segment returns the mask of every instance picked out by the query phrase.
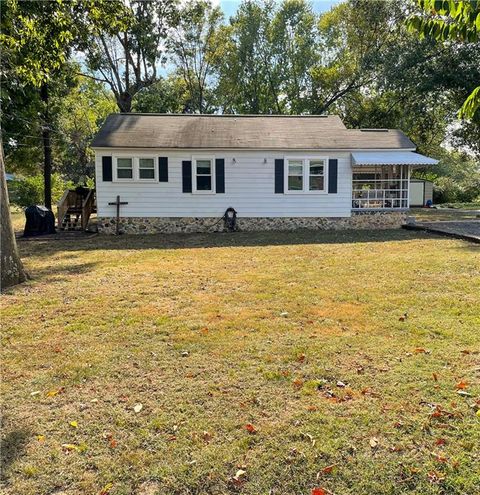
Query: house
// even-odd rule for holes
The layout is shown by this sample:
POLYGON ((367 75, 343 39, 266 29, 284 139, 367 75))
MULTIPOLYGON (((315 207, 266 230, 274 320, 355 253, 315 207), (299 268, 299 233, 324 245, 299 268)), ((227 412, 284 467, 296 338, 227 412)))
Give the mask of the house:
POLYGON ((401 130, 379 129, 347 129, 338 116, 192 115, 134 114, 110 114, 92 143, 96 158, 96 189, 99 232, 114 233, 117 223, 120 232, 136 233, 159 232, 197 232, 224 229, 223 223, 219 220, 229 206, 236 211, 238 229, 245 230, 312 228, 363 228, 400 226, 409 207, 409 183, 412 168, 435 164, 436 160, 416 153, 414 144, 401 130))

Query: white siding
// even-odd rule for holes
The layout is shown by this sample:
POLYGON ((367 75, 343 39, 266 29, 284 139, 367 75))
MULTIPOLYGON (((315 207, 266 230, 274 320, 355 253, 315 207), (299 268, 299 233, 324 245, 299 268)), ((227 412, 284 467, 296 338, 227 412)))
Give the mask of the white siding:
POLYGON ((98 215, 102 217, 114 217, 116 211, 115 206, 108 206, 119 194, 122 201, 127 201, 128 205, 121 206, 121 217, 220 217, 228 206, 234 207, 240 217, 349 217, 351 213, 351 191, 352 183, 351 160, 349 152, 327 152, 315 153, 307 150, 303 153, 298 151, 222 151, 166 150, 130 151, 131 156, 148 155, 156 157, 164 156, 168 157, 168 182, 143 183, 139 182, 102 182, 102 156, 109 156, 130 154, 128 149, 96 149, 96 183, 98 215), (296 156, 337 158, 338 162, 338 192, 334 194, 321 193, 289 194, 275 194, 274 189, 274 159, 289 156, 296 156), (195 194, 182 192, 182 160, 191 160, 193 155, 201 154, 225 159, 225 194, 195 194))

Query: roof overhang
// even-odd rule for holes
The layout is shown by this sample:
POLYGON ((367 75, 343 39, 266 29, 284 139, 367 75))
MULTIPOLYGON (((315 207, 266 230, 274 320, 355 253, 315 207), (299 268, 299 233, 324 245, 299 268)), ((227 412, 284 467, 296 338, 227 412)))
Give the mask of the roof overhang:
POLYGON ((439 161, 412 151, 361 151, 359 152, 352 152, 352 162, 353 166, 397 165, 406 165, 422 167, 422 166, 435 165, 439 161))

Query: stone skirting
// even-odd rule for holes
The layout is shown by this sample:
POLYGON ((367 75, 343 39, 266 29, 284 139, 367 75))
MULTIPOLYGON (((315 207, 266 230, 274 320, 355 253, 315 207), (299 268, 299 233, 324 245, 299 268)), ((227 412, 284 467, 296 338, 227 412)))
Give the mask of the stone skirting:
MULTIPOLYGON (((261 231, 284 230, 288 231, 301 229, 320 230, 337 230, 386 229, 399 228, 406 222, 406 212, 354 212, 351 217, 287 217, 237 218, 237 227, 239 231, 261 231)), ((178 233, 191 233, 222 232, 226 230, 223 221, 214 218, 196 217, 126 217, 120 219, 120 233, 131 234, 178 233)), ((116 218, 98 217, 98 232, 104 234, 115 234, 116 218)))

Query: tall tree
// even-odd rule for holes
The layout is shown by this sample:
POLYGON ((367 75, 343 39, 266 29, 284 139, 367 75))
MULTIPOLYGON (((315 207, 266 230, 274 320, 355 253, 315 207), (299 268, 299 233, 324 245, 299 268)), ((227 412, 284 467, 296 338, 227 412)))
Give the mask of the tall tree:
POLYGON ((159 69, 166 61, 164 46, 167 34, 176 19, 176 0, 132 0, 127 6, 120 6, 128 12, 123 21, 123 27, 111 24, 108 19, 88 18, 84 20, 83 32, 91 33, 85 38, 83 48, 86 54, 86 62, 88 67, 93 73, 93 77, 107 84, 115 96, 118 107, 121 112, 131 112, 132 102, 137 93, 154 84, 159 80, 159 69))
MULTIPOLYGON (((477 50, 480 50, 478 42, 480 38, 480 4, 478 0, 463 1, 441 0, 417 0, 418 5, 422 12, 411 17, 408 22, 410 28, 420 33, 421 37, 430 37, 438 41, 455 41, 465 43, 477 44, 477 50)), ((480 85, 477 85, 464 102, 459 112, 459 116, 469 119, 474 117, 475 113, 480 109, 480 85)))
POLYGON ((178 16, 178 21, 168 42, 168 46, 172 52, 174 61, 177 67, 178 72, 184 80, 190 93, 193 104, 193 111, 199 113, 209 113, 214 110, 213 93, 208 91, 213 75, 213 61, 218 55, 221 46, 216 38, 216 33, 223 17, 220 7, 215 7, 207 0, 194 0, 185 4, 178 16))
POLYGON ((216 59, 217 68, 219 75, 218 92, 221 99, 220 105, 225 113, 248 113, 252 114, 267 113, 282 113, 279 95, 278 72, 276 66, 270 36, 270 29, 275 5, 271 1, 261 2, 256 2, 252 0, 245 0, 240 5, 234 17, 230 18, 230 25, 221 30, 220 35, 224 49, 216 59))
MULTIPOLYGON (((52 77, 63 69, 73 47, 79 44, 84 35, 78 28, 86 17, 94 22, 101 20, 116 26, 121 3, 102 0, 91 0, 64 2, 60 0, 53 2, 18 2, 14 0, 9 0, 2 5, 2 10, 0 41, 2 42, 2 77, 10 78, 39 91, 41 100, 45 103, 49 103, 48 89, 52 77)), ((2 238, 1 244, 2 278, 3 287, 22 282, 26 276, 21 266, 9 214, 8 193, 5 186, 5 171, 3 157, 3 147, 0 134, 1 162, 1 194, 2 238)), ((45 202, 47 207, 51 207, 51 163, 49 153, 50 149, 50 124, 49 120, 42 122, 42 138, 44 143, 45 193, 45 202)), ((44 112, 44 116, 49 117, 49 113, 44 112)))

